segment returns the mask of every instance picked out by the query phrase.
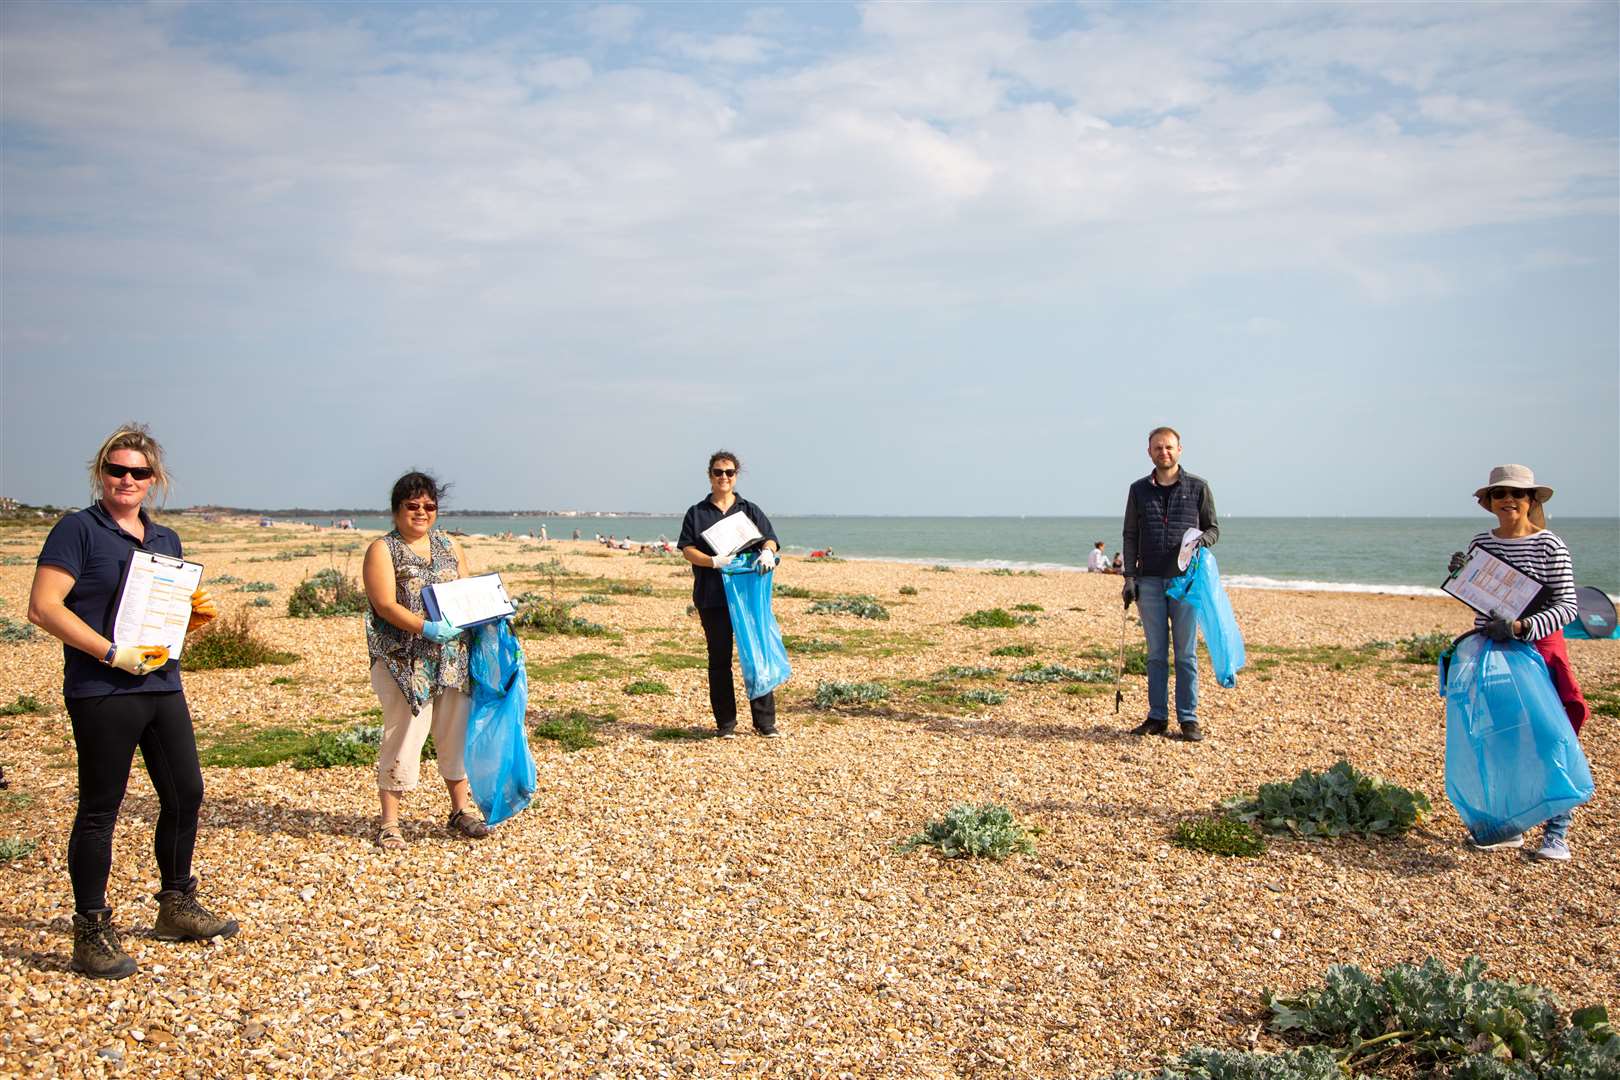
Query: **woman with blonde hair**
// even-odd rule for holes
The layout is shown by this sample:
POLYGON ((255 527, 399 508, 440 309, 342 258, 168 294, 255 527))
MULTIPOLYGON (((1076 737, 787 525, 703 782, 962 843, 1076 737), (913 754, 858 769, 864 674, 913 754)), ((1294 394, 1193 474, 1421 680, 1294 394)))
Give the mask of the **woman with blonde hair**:
MULTIPOLYGON (((196 940, 236 934, 238 922, 212 914, 196 900, 197 880, 190 871, 204 789, 195 739, 178 665, 163 648, 112 642, 113 626, 122 580, 136 550, 182 558, 179 535, 153 521, 146 508, 155 489, 168 493, 169 483, 161 448, 144 425, 130 423, 107 437, 90 462, 92 505, 57 522, 39 554, 29 602, 29 620, 64 643, 64 696, 78 756, 78 807, 68 845, 67 862, 75 898, 73 969, 95 978, 124 978, 137 969, 123 949, 104 895, 112 862, 112 838, 137 747, 160 802, 153 847, 162 880, 154 935, 161 940, 196 940)), ((206 591, 193 592, 189 632, 218 614, 206 591)))

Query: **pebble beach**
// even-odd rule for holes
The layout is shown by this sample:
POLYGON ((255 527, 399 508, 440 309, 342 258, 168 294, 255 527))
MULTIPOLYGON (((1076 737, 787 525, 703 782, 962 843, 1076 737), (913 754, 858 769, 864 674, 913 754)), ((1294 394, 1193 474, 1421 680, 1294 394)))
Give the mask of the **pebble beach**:
MULTIPOLYGON (((1444 719, 1432 665, 1404 660, 1401 638, 1467 630, 1471 614, 1449 597, 1230 590, 1250 659, 1233 690, 1218 687, 1200 650, 1203 744, 1126 734, 1146 713, 1145 678, 1127 674, 1118 714, 1112 682, 1028 684, 1008 678, 1033 662, 1112 672, 1121 636, 1120 578, 787 557, 776 574, 776 609, 795 672, 778 696, 779 739, 713 740, 699 627, 685 562, 564 541, 462 539, 476 570, 499 569, 511 590, 567 599, 603 636, 525 636, 532 725, 582 713, 593 720, 596 745, 573 750, 533 737, 540 786, 531 806, 480 843, 447 832, 448 799, 431 766, 403 806, 404 852, 375 848, 376 778, 372 768, 208 767, 196 866, 206 904, 243 924, 232 940, 170 945, 150 937, 158 885, 149 846, 157 802, 137 765, 119 824, 109 896, 138 975, 100 984, 69 972, 71 896, 63 860, 75 803, 74 748, 60 694, 61 644, 41 633, 0 647, 0 705, 31 695, 48 712, 0 717, 0 837, 36 841, 33 851, 0 866, 0 1074, 29 1076, 296 1077, 1087 1077, 1143 1068, 1194 1045, 1282 1049, 1266 1027, 1261 993, 1313 986, 1330 965, 1485 959, 1493 976, 1545 985, 1566 1009, 1620 1001, 1620 741, 1615 714, 1595 714, 1582 735, 1598 792, 1576 815, 1568 865, 1470 849, 1443 789, 1444 719), (1256 787, 1340 760, 1428 795, 1434 810, 1403 838, 1276 839, 1256 858, 1225 858, 1172 845, 1174 827, 1256 787), (1035 853, 989 863, 898 845, 957 804, 997 802, 1038 831, 1035 853), (877 704, 817 709, 819 683, 878 682, 889 696, 877 704), (808 611, 816 599, 869 595, 888 611, 886 621, 808 611), (972 629, 959 619, 995 607, 1033 620, 1007 629, 972 629), (963 700, 981 688, 1005 694, 998 705, 963 700), (626 693, 635 682, 661 684, 666 692, 626 693)), ((259 637, 299 658, 290 664, 184 674, 200 748, 243 744, 265 729, 336 730, 376 721, 360 617, 288 618, 286 598, 302 579, 327 568, 358 577, 366 534, 169 516, 226 617, 247 609, 259 637)), ((0 529, 0 614, 21 623, 44 526, 0 529)), ((1571 640, 1568 651, 1590 700, 1620 701, 1620 642, 1571 640)), ((1133 610, 1123 630, 1127 648, 1143 642, 1133 610)))

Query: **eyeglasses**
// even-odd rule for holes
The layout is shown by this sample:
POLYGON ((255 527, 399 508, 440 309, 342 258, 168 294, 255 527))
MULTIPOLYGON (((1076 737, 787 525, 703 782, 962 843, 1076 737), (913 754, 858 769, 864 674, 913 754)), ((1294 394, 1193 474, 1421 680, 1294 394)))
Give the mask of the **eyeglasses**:
POLYGON ((1489 496, 1492 500, 1512 499, 1517 500, 1529 500, 1533 494, 1529 491, 1498 487, 1490 489, 1489 496))
POLYGON ((428 502, 406 502, 402 504, 402 509, 412 513, 420 512, 429 513, 435 513, 438 508, 436 503, 428 502))
POLYGON ((711 471, 712 476, 716 478, 726 478, 735 477, 737 473, 737 468, 726 469, 718 468, 713 468, 711 471))
POLYGON ((102 465, 102 474, 115 479, 120 479, 129 476, 138 481, 145 481, 151 479, 154 475, 154 469, 150 467, 139 467, 116 464, 108 462, 102 465))

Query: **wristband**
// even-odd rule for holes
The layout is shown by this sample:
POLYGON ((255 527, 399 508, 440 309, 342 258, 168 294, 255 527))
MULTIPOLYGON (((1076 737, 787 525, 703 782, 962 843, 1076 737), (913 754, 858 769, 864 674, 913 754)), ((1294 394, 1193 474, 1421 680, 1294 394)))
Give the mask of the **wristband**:
POLYGON ((113 643, 102 658, 101 662, 105 665, 110 666, 117 654, 117 644, 113 643))

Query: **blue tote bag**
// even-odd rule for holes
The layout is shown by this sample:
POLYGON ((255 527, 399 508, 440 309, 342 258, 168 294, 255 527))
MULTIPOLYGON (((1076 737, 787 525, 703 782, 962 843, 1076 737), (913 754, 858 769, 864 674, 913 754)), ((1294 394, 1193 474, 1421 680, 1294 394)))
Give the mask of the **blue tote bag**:
POLYGON ((1198 629, 1204 640, 1214 674, 1222 688, 1234 688, 1237 674, 1246 664, 1244 642, 1226 593, 1220 583, 1216 558, 1211 550, 1202 548, 1196 552, 1189 569, 1166 584, 1166 596, 1189 604, 1194 608, 1198 629))
POLYGON ((752 700, 768 694, 788 680, 791 671, 780 630, 771 608, 774 573, 760 574, 755 571, 755 556, 750 556, 722 572, 729 613, 748 698, 752 700))
POLYGON ((1457 640, 1450 655, 1440 658, 1440 683, 1446 706, 1445 792, 1475 840, 1483 844, 1497 843, 1591 799, 1594 787, 1590 768, 1542 657, 1531 645, 1518 641, 1497 643, 1474 631, 1457 640))
POLYGON ((495 825, 526 808, 537 786, 536 767, 526 739, 527 683, 523 651, 505 619, 469 631, 469 671, 473 689, 464 754, 470 793, 489 824, 495 825))

